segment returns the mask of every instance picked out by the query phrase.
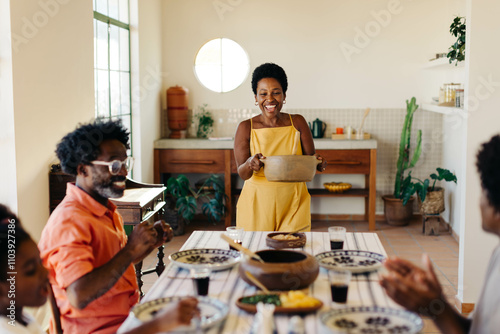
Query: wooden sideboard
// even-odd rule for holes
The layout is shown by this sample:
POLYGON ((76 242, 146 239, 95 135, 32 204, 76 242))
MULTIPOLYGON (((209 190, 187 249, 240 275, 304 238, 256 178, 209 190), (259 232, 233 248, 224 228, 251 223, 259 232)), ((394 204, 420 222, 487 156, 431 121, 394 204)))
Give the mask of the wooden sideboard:
MULTIPOLYGON (((192 148, 164 148, 166 139, 160 144, 155 143, 154 158, 154 183, 166 183, 166 178, 161 177, 171 174, 204 173, 223 174, 227 199, 228 214, 225 218, 225 227, 230 226, 232 221, 235 196, 239 195, 240 189, 236 189, 234 177, 238 177, 233 150, 227 147, 215 149, 209 148, 199 148, 200 145, 192 145, 192 148)), ((365 218, 369 223, 369 230, 375 230, 376 175, 376 143, 369 148, 363 149, 354 148, 328 149, 317 146, 317 153, 323 156, 329 162, 325 171, 317 174, 365 174, 365 188, 351 189, 341 194, 329 192, 325 189, 308 189, 312 197, 363 197, 365 201, 365 218)))

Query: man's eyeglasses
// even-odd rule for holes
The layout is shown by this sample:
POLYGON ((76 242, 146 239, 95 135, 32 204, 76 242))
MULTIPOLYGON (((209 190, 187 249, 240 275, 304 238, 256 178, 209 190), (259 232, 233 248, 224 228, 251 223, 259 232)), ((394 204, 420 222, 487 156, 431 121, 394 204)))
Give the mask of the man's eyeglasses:
POLYGON ((123 166, 124 166, 127 171, 131 170, 133 166, 134 158, 132 157, 127 157, 126 159, 122 161, 118 160, 114 160, 109 162, 103 161, 92 161, 91 163, 95 165, 99 165, 108 166, 109 170, 109 172, 113 175, 117 175, 121 170, 123 166))

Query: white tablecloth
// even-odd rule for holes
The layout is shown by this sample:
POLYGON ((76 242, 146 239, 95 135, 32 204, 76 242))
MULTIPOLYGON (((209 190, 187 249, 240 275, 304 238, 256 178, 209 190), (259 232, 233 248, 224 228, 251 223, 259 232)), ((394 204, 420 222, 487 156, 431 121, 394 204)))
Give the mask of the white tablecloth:
MULTIPOLYGON (((230 308, 228 317, 221 325, 210 329, 207 333, 249 333, 254 317, 236 307, 235 302, 240 297, 257 293, 257 289, 249 285, 239 277, 237 265, 230 269, 221 271, 213 272, 210 279, 209 296, 216 298, 228 304, 230 308)), ((349 287, 347 306, 366 306, 375 305, 387 307, 400 308, 385 293, 378 283, 380 273, 376 272, 368 275, 353 276, 351 283, 349 287)), ((194 295, 193 286, 187 270, 181 269, 170 263, 162 274, 145 296, 141 303, 162 297, 194 295)), ((331 302, 331 294, 327 276, 327 271, 321 267, 317 280, 309 288, 309 294, 321 300, 324 305, 317 313, 308 314, 303 317, 307 334, 323 332, 318 315, 320 311, 344 306, 331 302)), ((387 255, 376 233, 347 233, 344 250, 365 250, 387 255)), ((228 249, 228 244, 220 238, 221 231, 194 231, 180 250, 199 248, 215 248, 228 249)), ((328 233, 324 232, 306 232, 307 241, 303 251, 314 255, 330 250, 330 243, 328 233)), ((253 251, 268 249, 265 242, 266 235, 270 232, 245 232, 243 238, 243 246, 253 251)), ((275 320, 279 334, 286 334, 291 315, 275 315, 275 320)), ((123 325, 122 329, 130 328, 135 323, 130 315, 123 325)))

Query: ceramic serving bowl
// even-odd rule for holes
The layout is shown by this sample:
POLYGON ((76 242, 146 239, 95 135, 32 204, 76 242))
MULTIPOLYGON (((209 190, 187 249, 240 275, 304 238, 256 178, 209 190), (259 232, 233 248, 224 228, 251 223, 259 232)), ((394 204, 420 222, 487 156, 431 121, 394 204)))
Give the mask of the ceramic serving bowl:
POLYGON ((247 270, 260 281, 264 286, 270 290, 293 290, 306 288, 315 281, 319 272, 319 266, 315 257, 302 251, 284 250, 262 250, 256 252, 266 263, 262 263, 252 258, 245 256, 240 263, 239 270, 240 277, 249 284, 254 285, 247 277, 245 273, 247 270))
POLYGON ((274 233, 269 233, 266 238, 266 245, 273 248, 277 249, 288 248, 300 248, 304 246, 306 242, 306 235, 303 233, 295 233, 291 234, 287 237, 287 233, 281 232, 276 232, 274 233), (275 239, 275 237, 280 236, 280 234, 284 238, 294 237, 297 239, 293 239, 285 240, 275 239))
POLYGON ((279 156, 269 156, 259 160, 264 163, 264 173, 268 181, 281 182, 309 182, 314 178, 317 166, 321 161, 316 159, 314 156, 302 155, 283 155, 279 156))

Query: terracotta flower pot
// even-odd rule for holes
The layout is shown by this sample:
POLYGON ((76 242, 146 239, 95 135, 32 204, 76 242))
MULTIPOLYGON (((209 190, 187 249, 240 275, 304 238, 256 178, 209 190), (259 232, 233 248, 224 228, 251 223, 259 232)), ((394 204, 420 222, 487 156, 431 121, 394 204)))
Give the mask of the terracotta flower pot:
POLYGON ((386 195, 381 197, 384 201, 384 213, 387 221, 389 225, 398 226, 404 226, 408 225, 413 214, 413 202, 416 197, 411 197, 407 204, 403 207, 403 202, 401 199, 397 199, 392 195, 386 195))
POLYGON ((256 252, 265 262, 265 264, 245 256, 239 266, 239 273, 241 278, 249 284, 254 285, 246 276, 245 271, 249 271, 254 276, 265 286, 270 290, 293 290, 305 288, 314 282, 319 273, 319 266, 315 257, 302 251, 280 250, 264 250, 256 252))

